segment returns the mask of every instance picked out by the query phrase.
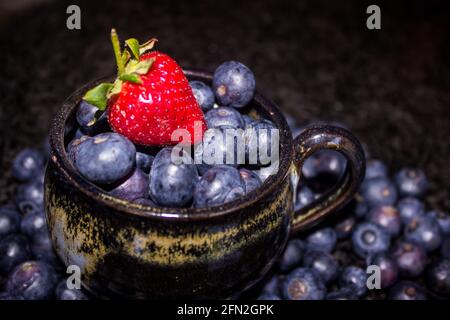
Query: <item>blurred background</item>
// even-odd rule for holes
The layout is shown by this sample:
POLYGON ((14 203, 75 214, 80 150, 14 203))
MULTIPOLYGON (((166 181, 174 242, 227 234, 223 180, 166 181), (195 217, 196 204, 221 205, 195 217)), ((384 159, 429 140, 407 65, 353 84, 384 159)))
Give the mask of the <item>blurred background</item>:
POLYGON ((277 103, 282 110, 291 115, 302 125, 315 120, 338 121, 347 125, 368 147, 372 156, 387 162, 392 172, 404 166, 417 166, 424 169, 432 183, 427 201, 433 207, 450 210, 450 19, 444 1, 383 1, 369 2, 357 0, 341 1, 308 0, 286 1, 178 1, 172 0, 110 1, 1 0, 0 5, 0 171, 0 204, 11 196, 15 184, 9 173, 12 157, 24 146, 42 146, 53 114, 70 93, 85 83, 114 72, 114 59, 109 40, 109 29, 116 27, 122 39, 133 36, 143 41, 151 37, 159 38, 158 49, 174 57, 181 66, 212 70, 225 60, 238 60, 249 66, 256 75, 258 90, 277 103), (76 3, 81 9, 81 30, 67 30, 66 25, 66 7, 76 3), (381 9, 381 30, 367 30, 366 25, 368 4, 378 4, 381 9))

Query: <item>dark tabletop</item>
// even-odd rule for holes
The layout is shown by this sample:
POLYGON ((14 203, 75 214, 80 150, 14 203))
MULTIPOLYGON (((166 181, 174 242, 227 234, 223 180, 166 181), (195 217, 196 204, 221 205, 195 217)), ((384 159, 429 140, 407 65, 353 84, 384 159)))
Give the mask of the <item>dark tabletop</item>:
POLYGON ((33 7, 0 14, 0 171, 0 204, 7 200, 15 185, 9 173, 11 160, 21 147, 41 145, 54 112, 68 95, 82 84, 114 71, 114 60, 109 41, 110 27, 116 27, 123 39, 132 36, 142 40, 152 37, 159 38, 158 48, 174 57, 182 66, 212 70, 223 61, 232 59, 241 61, 252 68, 256 75, 258 89, 272 99, 284 110, 295 116, 303 124, 314 119, 336 120, 347 124, 368 146, 372 155, 387 162, 392 171, 406 165, 423 167, 433 184, 427 201, 433 206, 450 209, 450 65, 449 12, 445 10, 444 1, 401 1, 379 2, 382 12, 382 30, 370 31, 365 27, 367 4, 362 1, 216 1, 69 1, 80 6, 82 13, 82 30, 72 32, 66 28, 67 4, 62 1, 46 1, 33 7))

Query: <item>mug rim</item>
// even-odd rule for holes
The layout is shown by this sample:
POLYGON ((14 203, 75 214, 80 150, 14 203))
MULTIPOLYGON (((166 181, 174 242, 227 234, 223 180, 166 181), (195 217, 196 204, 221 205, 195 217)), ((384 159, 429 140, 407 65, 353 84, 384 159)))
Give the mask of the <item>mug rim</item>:
MULTIPOLYGON (((165 220, 185 220, 190 221, 207 220, 214 217, 223 217, 233 212, 238 211, 255 203, 270 194, 285 178, 291 167, 293 156, 293 139, 291 131, 284 116, 276 104, 257 91, 252 99, 256 105, 256 109, 263 109, 271 121, 275 123, 279 131, 279 165, 277 173, 268 177, 258 188, 243 196, 222 205, 202 208, 191 208, 154 207, 136 203, 109 195, 106 191, 86 179, 78 172, 69 159, 64 143, 66 123, 74 114, 83 94, 89 89, 101 82, 112 77, 104 77, 97 80, 89 82, 72 93, 64 102, 55 115, 51 124, 49 138, 51 153, 50 159, 67 180, 77 189, 94 200, 98 201, 111 208, 130 217, 135 216, 142 218, 155 218, 165 220)), ((207 82, 212 80, 212 74, 204 71, 189 69, 182 69, 186 76, 207 82)))

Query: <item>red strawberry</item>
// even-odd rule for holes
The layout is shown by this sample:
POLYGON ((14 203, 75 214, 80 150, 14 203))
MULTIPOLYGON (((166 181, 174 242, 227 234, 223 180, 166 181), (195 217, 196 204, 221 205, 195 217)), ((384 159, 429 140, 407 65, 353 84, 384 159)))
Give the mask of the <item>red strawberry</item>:
MULTIPOLYGON (((177 129, 185 129, 189 134, 187 141, 185 136, 182 142, 193 143, 200 142, 207 128, 203 113, 194 96, 187 79, 179 65, 168 55, 154 51, 141 55, 137 41, 133 39, 127 40, 127 44, 130 48, 134 58, 130 60, 131 54, 117 52, 118 42, 117 36, 113 32, 112 36, 120 75, 114 84, 106 84, 107 87, 100 91, 108 97, 108 120, 113 130, 125 136, 135 143, 150 146, 173 145, 180 141, 179 137, 172 138, 173 132, 177 129)), ((154 43, 141 45, 141 52, 149 49, 154 43)), ((100 86, 93 89, 98 91, 100 86)))

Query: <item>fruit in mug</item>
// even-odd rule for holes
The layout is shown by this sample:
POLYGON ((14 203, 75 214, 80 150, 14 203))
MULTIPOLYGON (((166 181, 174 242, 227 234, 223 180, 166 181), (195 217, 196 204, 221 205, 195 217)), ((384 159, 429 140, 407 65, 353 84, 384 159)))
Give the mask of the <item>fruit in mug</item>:
POLYGON ((249 164, 266 165, 270 163, 272 157, 277 155, 271 153, 278 152, 278 131, 275 125, 269 120, 264 119, 255 121, 245 128, 244 134, 245 150, 246 157, 249 164))
POLYGON ((240 108, 248 104, 254 96, 256 83, 253 73, 248 67, 239 62, 233 61, 227 61, 222 64, 215 70, 213 78, 213 91, 219 104, 236 108, 240 108))
POLYGON ((354 251, 359 257, 364 258, 369 258, 379 253, 387 251, 390 245, 390 236, 384 229, 377 225, 373 223, 368 222, 364 222, 357 225, 353 233, 352 238, 352 243, 354 251))
POLYGON ((401 195, 406 196, 420 197, 424 194, 428 186, 428 181, 423 171, 419 169, 411 168, 406 168, 401 170, 396 174, 395 179, 398 188, 401 195))
POLYGON ((148 175, 138 168, 135 168, 130 176, 124 181, 116 187, 110 191, 110 194, 116 197, 126 200, 132 201, 136 199, 143 198, 147 197, 149 193, 149 179, 148 175))
POLYGON ((388 298, 391 300, 426 300, 426 295, 424 289, 420 286, 414 282, 410 281, 403 281, 396 284, 389 292, 388 298))
POLYGON ((326 289, 323 281, 319 275, 314 271, 310 269, 306 268, 297 268, 292 271, 284 280, 282 284, 282 293, 284 298, 288 300, 321 300, 325 298, 326 289))
POLYGON ((257 174, 250 170, 244 168, 240 168, 242 169, 239 169, 239 173, 244 184, 245 188, 245 193, 247 194, 256 189, 262 184, 261 180, 257 174))
POLYGON ((145 153, 141 152, 136 152, 136 167, 140 169, 144 172, 148 174, 150 171, 150 169, 154 159, 154 157, 145 153))
POLYGON ((238 129, 244 129, 245 125, 244 120, 239 112, 232 108, 228 107, 219 107, 208 111, 205 115, 205 119, 209 128, 218 128, 222 127, 238 129))
POLYGON ((206 112, 211 109, 212 109, 214 104, 215 100, 214 94, 211 88, 203 82, 201 81, 190 81, 189 84, 192 90, 194 96, 198 104, 204 112, 206 112))
POLYGON ((317 250, 327 252, 332 252, 335 247, 337 240, 337 235, 335 230, 331 228, 324 228, 316 231, 309 235, 306 239, 306 245, 308 250, 317 250))
POLYGON ((114 133, 103 133, 83 141, 74 148, 74 164, 80 174, 92 182, 100 184, 111 184, 116 182, 128 175, 131 171, 135 163, 136 151, 135 147, 130 141, 120 134, 114 133))

